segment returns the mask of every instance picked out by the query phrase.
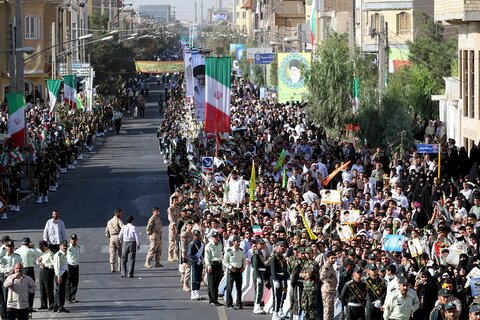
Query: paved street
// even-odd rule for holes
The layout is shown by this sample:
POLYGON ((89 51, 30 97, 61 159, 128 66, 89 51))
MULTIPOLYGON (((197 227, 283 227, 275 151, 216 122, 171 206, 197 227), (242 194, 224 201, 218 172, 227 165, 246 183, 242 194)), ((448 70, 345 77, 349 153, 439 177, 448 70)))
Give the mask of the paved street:
MULTIPOLYGON (((196 320, 227 319, 251 319, 251 309, 241 311, 229 312, 223 307, 217 308, 209 306, 206 301, 194 302, 189 300, 189 293, 182 292, 176 264, 162 261, 166 268, 156 269, 147 269, 143 266, 147 248, 145 226, 153 206, 159 206, 162 211, 164 253, 166 253, 168 230, 166 212, 169 198, 166 167, 158 152, 158 141, 155 135, 160 119, 156 102, 158 95, 158 86, 152 83, 144 119, 134 119, 127 114, 119 136, 109 131, 104 137, 98 137, 94 154, 86 152, 86 159, 81 162, 74 171, 60 177, 58 191, 49 195, 49 204, 35 204, 32 200, 22 206, 20 213, 9 213, 9 220, 0 222, 1 233, 10 235, 18 247, 23 236, 30 236, 35 245, 41 240, 43 228, 53 209, 58 209, 69 234, 77 232, 82 249, 79 292, 77 296, 80 303, 66 305, 71 314, 53 314, 49 312, 34 312, 34 319, 191 319, 194 312, 196 320), (108 248, 104 232, 106 222, 112 215, 116 206, 124 210, 124 221, 128 215, 134 215, 134 223, 141 234, 142 247, 137 255, 135 279, 121 278, 119 273, 109 273, 108 248)), ((39 308, 39 302, 37 298, 34 307, 39 308)), ((206 291, 203 287, 202 294, 206 297, 206 291)), ((37 290, 36 298, 40 295, 37 290)))

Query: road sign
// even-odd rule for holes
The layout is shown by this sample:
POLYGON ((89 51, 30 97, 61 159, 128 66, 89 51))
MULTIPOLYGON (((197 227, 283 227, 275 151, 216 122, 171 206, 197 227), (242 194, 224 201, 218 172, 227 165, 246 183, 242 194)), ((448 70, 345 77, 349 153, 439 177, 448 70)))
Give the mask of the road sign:
POLYGON ((202 169, 202 172, 205 173, 213 170, 214 158, 212 157, 202 157, 201 165, 202 169))
POLYGON ((271 64, 275 58, 275 54, 271 53, 257 53, 259 54, 255 54, 254 64, 271 64))
POLYGON ((439 149, 439 145, 437 144, 418 144, 416 145, 417 153, 421 153, 434 154, 438 153, 439 149))
POLYGON ((91 75, 90 72, 90 63, 72 63, 71 67, 71 71, 69 74, 68 69, 68 64, 66 63, 60 63, 58 69, 59 67, 59 73, 62 77, 63 76, 71 74, 77 76, 88 77, 91 75))

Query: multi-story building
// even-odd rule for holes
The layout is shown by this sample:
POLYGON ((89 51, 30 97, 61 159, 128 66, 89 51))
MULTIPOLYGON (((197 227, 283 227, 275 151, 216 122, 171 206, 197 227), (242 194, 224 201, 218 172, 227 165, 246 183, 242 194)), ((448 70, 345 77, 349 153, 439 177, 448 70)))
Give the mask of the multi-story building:
MULTIPOLYGON (((25 55, 24 69, 25 79, 25 93, 28 95, 32 94, 36 97, 45 98, 45 91, 46 85, 45 80, 51 77, 52 68, 51 64, 52 60, 51 51, 45 49, 52 46, 52 36, 59 44, 59 37, 52 30, 52 23, 57 21, 57 17, 62 9, 62 0, 22 0, 22 47, 32 47, 36 50, 32 56, 25 55)), ((5 94, 10 88, 10 68, 13 62, 13 54, 9 54, 6 50, 13 48, 11 31, 15 20, 15 1, 0 0, 0 51, 0 93, 0 99, 4 100, 5 94)), ((16 88, 21 92, 22 88, 16 88)))
POLYGON ((480 137, 480 98, 480 79, 477 74, 480 74, 480 1, 476 0, 435 0, 434 14, 435 20, 458 28, 458 77, 458 103, 450 101, 449 97, 443 97, 440 102, 442 107, 442 103, 448 103, 448 109, 445 114, 450 116, 444 119, 447 126, 447 133, 452 132, 448 138, 455 138, 457 144, 466 147, 468 151, 474 143, 478 144, 480 137))
POLYGON ((252 22, 253 22, 252 17, 253 16, 252 11, 252 0, 235 0, 234 3, 233 18, 233 22, 235 26, 237 32, 247 35, 251 35, 253 33, 252 22))
POLYGON ((161 22, 170 23, 175 21, 175 16, 173 11, 173 7, 169 5, 140 5, 139 8, 139 15, 142 17, 148 16, 153 18, 161 22))

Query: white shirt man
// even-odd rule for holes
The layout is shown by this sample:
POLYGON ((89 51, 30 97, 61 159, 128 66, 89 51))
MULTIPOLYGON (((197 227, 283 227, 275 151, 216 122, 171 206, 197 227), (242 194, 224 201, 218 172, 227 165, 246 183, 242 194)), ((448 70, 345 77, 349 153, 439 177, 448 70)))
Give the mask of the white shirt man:
POLYGON ((243 178, 238 176, 238 172, 235 170, 233 170, 230 176, 227 180, 228 190, 228 203, 232 203, 235 204, 244 202, 245 198, 245 182, 243 178))

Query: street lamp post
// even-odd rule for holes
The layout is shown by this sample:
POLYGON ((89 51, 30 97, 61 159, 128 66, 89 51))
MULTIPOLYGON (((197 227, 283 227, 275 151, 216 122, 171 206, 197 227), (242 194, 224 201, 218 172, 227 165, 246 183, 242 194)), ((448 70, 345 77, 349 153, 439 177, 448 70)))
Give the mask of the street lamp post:
POLYGON ((18 85, 20 81, 18 79, 19 77, 23 81, 24 76, 23 75, 23 53, 31 54, 36 50, 32 47, 19 47, 19 48, 0 50, 0 52, 7 52, 13 55, 10 64, 10 91, 15 92, 24 87, 18 85), (21 57, 22 65, 20 69, 17 62, 17 56, 21 57), (18 56, 16 53, 20 53, 18 56))

